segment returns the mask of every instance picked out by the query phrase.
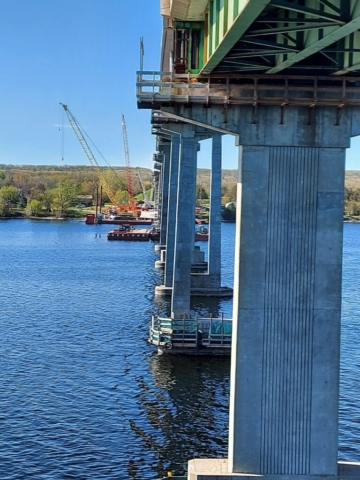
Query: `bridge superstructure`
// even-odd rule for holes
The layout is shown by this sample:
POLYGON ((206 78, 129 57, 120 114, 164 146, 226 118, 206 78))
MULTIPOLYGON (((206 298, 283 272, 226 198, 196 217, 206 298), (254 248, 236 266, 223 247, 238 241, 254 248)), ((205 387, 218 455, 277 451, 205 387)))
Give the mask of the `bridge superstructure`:
POLYGON ((360 6, 356 0, 203 0, 162 0, 161 5, 161 13, 168 21, 163 32, 173 29, 174 39, 169 35, 164 35, 163 52, 174 53, 174 67, 178 72, 189 71, 202 74, 227 73, 231 72, 293 75, 310 73, 314 75, 344 75, 350 72, 358 73, 360 68, 360 6))
MULTIPOLYGON (((267 480, 360 479, 360 464, 338 462, 338 425, 341 300, 343 208, 345 153, 352 137, 360 134, 360 0, 160 0, 164 23, 161 65, 159 71, 137 72, 137 107, 153 110, 152 122, 159 152, 164 148, 165 171, 169 168, 167 197, 176 200, 176 208, 169 202, 160 221, 167 226, 165 243, 166 251, 165 282, 170 281, 172 292, 172 318, 189 311, 191 290, 194 285, 192 270, 194 200, 197 144, 206 138, 213 139, 212 164, 214 168, 212 209, 215 213, 220 199, 218 170, 221 165, 221 135, 232 134, 239 149, 239 163, 236 231, 229 437, 229 459, 196 459, 189 462, 188 479, 263 478, 267 480), (172 208, 176 211, 175 220, 168 214, 172 208)), ((215 216, 209 228, 213 251, 208 252, 212 275, 201 279, 203 288, 220 288, 219 235, 211 233, 219 223, 215 216)))

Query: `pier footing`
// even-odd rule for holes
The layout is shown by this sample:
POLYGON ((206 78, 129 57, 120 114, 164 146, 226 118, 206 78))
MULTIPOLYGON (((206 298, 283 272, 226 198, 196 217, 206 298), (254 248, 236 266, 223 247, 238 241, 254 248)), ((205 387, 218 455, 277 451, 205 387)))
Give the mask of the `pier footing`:
MULTIPOLYGON (((197 287, 191 288, 190 295, 198 297, 206 297, 227 298, 231 298, 233 295, 233 289, 225 286, 226 287, 213 288, 209 287, 201 288, 197 287)), ((171 296, 172 292, 172 287, 168 287, 164 285, 160 285, 155 287, 155 295, 164 296, 171 296)))
POLYGON ((246 480, 254 480, 254 478, 265 480, 356 480, 360 479, 360 462, 338 462, 338 475, 314 475, 268 474, 263 475, 259 474, 241 473, 228 473, 228 459, 193 459, 188 462, 188 480, 233 480, 237 479, 246 480))
POLYGON ((166 249, 166 245, 156 244, 154 248, 155 251, 157 252, 161 252, 161 251, 166 249))
MULTIPOLYGON (((194 273, 203 273, 207 271, 208 267, 208 263, 206 262, 198 262, 200 263, 196 263, 191 266, 191 272, 194 273)), ((159 260, 155 262, 155 268, 160 270, 164 270, 165 268, 165 262, 161 260, 159 260)))

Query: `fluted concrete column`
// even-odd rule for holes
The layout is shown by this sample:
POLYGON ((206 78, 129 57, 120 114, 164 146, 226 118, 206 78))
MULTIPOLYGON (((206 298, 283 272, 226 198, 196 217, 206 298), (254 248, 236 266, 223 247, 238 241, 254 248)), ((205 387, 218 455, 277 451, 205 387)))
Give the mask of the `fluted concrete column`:
POLYGON ((360 132, 359 109, 346 110, 339 123, 332 107, 317 107, 310 119, 308 109, 292 106, 280 120, 276 121, 279 111, 275 106, 258 108, 255 122, 253 109, 249 107, 234 108, 227 118, 229 126, 240 133, 240 151, 237 204, 232 347, 230 393, 229 459, 192 460, 189 464, 189 479, 251 478, 256 474, 265 480, 283 479, 288 480, 341 480, 360 477, 360 464, 338 464, 338 429, 342 256, 343 212, 345 153, 351 136, 360 132))
POLYGON ((229 472, 275 475, 337 475, 340 328, 341 308, 342 236, 345 148, 266 146, 243 146, 239 166, 235 284, 234 289, 234 316, 238 321, 234 326, 230 414, 229 451, 229 472))
POLYGON ((165 287, 172 287, 173 277, 175 238, 176 211, 178 188, 178 174, 179 166, 180 144, 180 134, 173 134, 171 137, 170 162, 169 181, 168 200, 167 217, 166 244, 165 268, 164 273, 164 283, 165 287))
POLYGON ((161 145, 161 150, 164 155, 164 159, 162 165, 162 191, 160 211, 160 245, 166 245, 166 239, 168 216, 168 199, 169 185, 170 163, 171 142, 166 142, 161 145))
POLYGON ((184 314, 188 315, 190 310, 191 269, 192 257, 192 253, 194 249, 194 219, 195 215, 194 206, 194 192, 196 188, 197 148, 198 143, 196 139, 187 137, 182 134, 180 142, 180 158, 176 221, 176 237, 174 261, 173 281, 173 285, 171 307, 171 314, 172 318, 180 317, 184 314))
POLYGON ((215 134, 212 139, 212 155, 211 168, 210 191, 210 208, 209 229, 210 233, 209 237, 208 254, 208 266, 209 286, 219 288, 221 284, 221 179, 222 155, 221 134, 215 134))

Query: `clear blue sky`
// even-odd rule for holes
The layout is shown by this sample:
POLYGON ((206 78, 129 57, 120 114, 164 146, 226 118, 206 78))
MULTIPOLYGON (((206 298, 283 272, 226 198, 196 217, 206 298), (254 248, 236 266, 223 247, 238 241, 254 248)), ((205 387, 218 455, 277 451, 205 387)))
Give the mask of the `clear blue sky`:
MULTIPOLYGON (((153 168, 152 155, 155 150, 155 137, 151 134, 150 111, 137 109, 135 88, 136 72, 139 68, 139 40, 143 36, 145 45, 144 70, 159 70, 162 26, 158 0, 14 0, 8 1, 2 0, 0 7, 1 76, 0 163, 20 165, 25 164, 52 165, 89 165, 88 160, 68 122, 59 103, 67 104, 77 119, 111 166, 124 165, 124 150, 121 126, 121 115, 125 114, 131 165, 153 168), (59 126, 64 122, 64 142, 59 126), (61 159, 64 152, 64 163, 61 159)), ((237 150, 232 136, 223 139, 224 151, 224 168, 237 168, 237 150)), ((355 138, 347 154, 347 169, 359 169, 358 155, 360 140, 355 138)), ((198 162, 200 167, 209 167, 209 142, 203 142, 198 162)), ((104 163, 94 148, 94 153, 100 164, 104 163)))

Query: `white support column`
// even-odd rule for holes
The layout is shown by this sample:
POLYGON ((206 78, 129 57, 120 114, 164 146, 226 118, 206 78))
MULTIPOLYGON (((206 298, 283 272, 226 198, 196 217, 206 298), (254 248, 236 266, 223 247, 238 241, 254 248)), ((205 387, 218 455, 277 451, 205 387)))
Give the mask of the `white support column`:
POLYGON ((229 447, 229 471, 267 475, 337 475, 340 329, 344 168, 345 149, 306 147, 243 147, 239 167, 238 204, 234 299, 234 326, 232 350, 229 447))
MULTIPOLYGON (((240 151, 237 206, 230 400, 229 445, 228 459, 202 459, 189 461, 188 480, 209 479, 223 480, 239 478, 250 480, 255 475, 267 480, 343 480, 360 478, 360 463, 338 463, 338 429, 343 214, 345 155, 351 136, 360 131, 359 109, 346 109, 340 123, 332 107, 317 107, 309 122, 308 109, 301 107, 290 107, 281 121, 276 121, 279 112, 276 106, 258 108, 256 122, 252 107, 235 107, 226 115, 229 128, 240 133, 240 151)), ((216 108, 211 111, 213 120, 217 118, 216 108)))
POLYGON ((170 142, 166 142, 161 145, 161 150, 164 156, 162 167, 162 194, 161 199, 160 222, 160 245, 165 245, 166 243, 167 226, 168 220, 168 208, 169 188, 169 184, 170 164, 171 160, 170 155, 171 146, 170 142))
POLYGON ((212 153, 210 191, 210 211, 209 234, 208 259, 208 268, 209 286, 216 288, 220 288, 221 282, 221 183, 222 155, 221 134, 215 134, 212 139, 212 153))
POLYGON ((179 134, 173 134, 171 137, 171 158, 168 200, 167 234, 166 239, 166 251, 165 262, 164 283, 165 287, 172 287, 173 280, 173 276, 175 240, 176 210, 178 190, 178 174, 179 166, 180 144, 180 138, 179 134))
POLYGON ((195 216, 194 201, 195 197, 194 192, 196 188, 197 148, 198 141, 195 138, 182 135, 181 140, 178 191, 176 219, 176 236, 174 262, 173 277, 173 284, 171 308, 171 314, 172 318, 177 318, 180 316, 189 314, 190 307, 191 272, 192 254, 194 247, 195 216))

